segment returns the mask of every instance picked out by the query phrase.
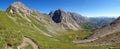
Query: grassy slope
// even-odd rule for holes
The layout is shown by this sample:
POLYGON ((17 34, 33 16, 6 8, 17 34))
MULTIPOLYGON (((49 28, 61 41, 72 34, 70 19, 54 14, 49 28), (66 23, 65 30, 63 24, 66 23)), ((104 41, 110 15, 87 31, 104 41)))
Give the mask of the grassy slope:
POLYGON ((4 43, 10 43, 10 44, 14 46, 12 47, 17 47, 15 46, 21 43, 21 40, 22 36, 26 36, 32 39, 39 45, 41 49, 105 49, 110 46, 99 46, 101 47, 97 46, 77 46, 71 43, 72 40, 76 38, 76 35, 78 38, 78 35, 80 39, 83 39, 86 35, 87 33, 83 34, 79 34, 83 32, 79 32, 75 33, 77 31, 69 31, 64 33, 60 33, 63 35, 61 36, 59 36, 49 37, 42 34, 37 30, 33 29, 35 28, 30 27, 26 24, 26 20, 23 20, 19 15, 15 15, 8 13, 7 14, 9 14, 9 15, 17 17, 18 21, 17 19, 17 22, 25 24, 23 26, 19 25, 14 22, 9 18, 8 17, 6 14, 6 13, 7 12, 1 12, 0 10, 0 48, 4 48, 2 47, 6 44, 4 43), (53 39, 58 39, 58 41, 56 40, 53 39), (80 35, 82 36, 79 36, 80 35))
POLYGON ((16 24, 12 22, 12 20, 8 18, 5 12, 0 12, 0 48, 1 48, 7 44, 10 44, 14 46, 19 44, 20 42, 21 44, 21 38, 22 36, 20 32, 19 33, 19 29, 20 29, 22 28, 16 25, 16 24))

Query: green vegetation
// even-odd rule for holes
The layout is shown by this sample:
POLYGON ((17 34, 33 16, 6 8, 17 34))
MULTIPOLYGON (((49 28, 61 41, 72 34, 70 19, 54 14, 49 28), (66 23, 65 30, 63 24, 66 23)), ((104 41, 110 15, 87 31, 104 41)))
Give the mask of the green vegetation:
POLYGON ((66 41, 67 39, 67 42, 70 42, 74 40, 80 40, 84 39, 91 34, 92 34, 92 32, 86 31, 73 31, 72 30, 65 32, 61 33, 61 36, 57 36, 58 38, 56 39, 62 39, 60 40, 66 41))
POLYGON ((79 25, 83 28, 85 29, 83 30, 92 31, 96 29, 102 27, 100 25, 95 23, 89 22, 84 22, 79 25))
POLYGON ((8 18, 5 12, 0 12, 0 48, 2 48, 5 44, 9 44, 13 46, 13 47, 19 45, 21 42, 21 38, 22 36, 20 32, 17 31, 21 28, 18 26, 13 22, 12 21, 12 20, 8 18))

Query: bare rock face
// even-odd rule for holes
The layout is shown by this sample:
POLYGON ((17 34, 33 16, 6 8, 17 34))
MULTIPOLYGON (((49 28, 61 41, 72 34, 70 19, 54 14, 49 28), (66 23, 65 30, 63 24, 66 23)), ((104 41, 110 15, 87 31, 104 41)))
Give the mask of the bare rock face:
POLYGON ((59 23, 63 25, 65 28, 66 26, 66 29, 78 30, 82 29, 81 28, 77 23, 71 16, 69 13, 62 11, 64 10, 59 9, 58 10, 50 12, 50 14, 49 14, 52 19, 55 23, 59 23))
POLYGON ((62 21, 62 15, 63 11, 59 9, 59 10, 54 11, 56 12, 52 11, 50 14, 54 22, 59 23, 62 21))

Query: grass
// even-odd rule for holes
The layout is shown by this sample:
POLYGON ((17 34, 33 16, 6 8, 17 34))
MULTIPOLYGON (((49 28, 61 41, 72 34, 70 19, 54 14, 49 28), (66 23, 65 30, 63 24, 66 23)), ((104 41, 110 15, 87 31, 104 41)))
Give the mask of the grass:
POLYGON ((4 47, 5 44, 11 44, 13 47, 20 44, 21 42, 21 38, 22 36, 20 32, 18 32, 18 29, 20 29, 20 27, 16 25, 16 24, 12 22, 12 20, 7 17, 6 12, 0 12, 0 41, 1 45, 0 43, 0 48, 4 47))

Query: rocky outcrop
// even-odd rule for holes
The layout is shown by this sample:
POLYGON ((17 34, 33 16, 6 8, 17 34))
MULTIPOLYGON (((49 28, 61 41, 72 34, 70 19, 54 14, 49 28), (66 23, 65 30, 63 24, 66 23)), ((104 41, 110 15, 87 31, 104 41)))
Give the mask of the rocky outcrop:
POLYGON ((60 10, 56 10, 54 13, 54 11, 50 12, 50 16, 51 16, 54 22, 59 23, 62 21, 62 17, 65 16, 61 14, 63 14, 63 11, 59 9, 60 10))
POLYGON ((53 21, 56 23, 62 24, 62 26, 63 26, 67 29, 77 30, 81 30, 81 28, 74 19, 73 19, 71 14, 63 11, 64 10, 59 9, 58 10, 50 12, 50 14, 49 14, 53 21))

